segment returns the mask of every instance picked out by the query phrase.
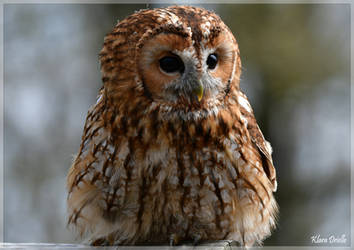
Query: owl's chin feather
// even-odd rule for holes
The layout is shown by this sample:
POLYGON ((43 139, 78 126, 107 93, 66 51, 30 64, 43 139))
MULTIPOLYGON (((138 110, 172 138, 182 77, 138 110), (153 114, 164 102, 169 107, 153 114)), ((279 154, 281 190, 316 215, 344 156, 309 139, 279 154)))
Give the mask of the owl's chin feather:
POLYGON ((184 121, 195 121, 209 117, 216 117, 223 105, 218 101, 213 100, 208 102, 202 103, 196 103, 193 105, 171 105, 164 103, 155 102, 155 101, 150 104, 149 110, 153 111, 158 109, 162 119, 164 120, 179 121, 183 120, 184 121))

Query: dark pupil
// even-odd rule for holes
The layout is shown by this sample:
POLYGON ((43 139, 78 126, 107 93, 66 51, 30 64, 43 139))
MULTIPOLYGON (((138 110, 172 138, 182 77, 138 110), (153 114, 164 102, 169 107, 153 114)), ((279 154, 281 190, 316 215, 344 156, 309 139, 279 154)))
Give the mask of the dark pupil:
POLYGON ((211 54, 210 54, 207 59, 207 64, 209 69, 214 69, 216 67, 218 59, 217 54, 213 54, 215 53, 211 54))
POLYGON ((168 73, 176 72, 178 71, 182 73, 184 70, 184 65, 182 61, 179 57, 171 56, 167 56, 165 57, 164 57, 159 60, 160 66, 160 68, 164 71, 168 73))

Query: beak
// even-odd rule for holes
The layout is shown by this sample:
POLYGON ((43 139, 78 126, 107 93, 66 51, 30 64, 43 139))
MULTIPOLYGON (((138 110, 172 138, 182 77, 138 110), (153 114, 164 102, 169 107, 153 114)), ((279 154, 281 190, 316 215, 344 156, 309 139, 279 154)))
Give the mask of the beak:
POLYGON ((200 102, 203 97, 203 91, 204 93, 203 85, 200 83, 198 83, 198 85, 193 91, 193 92, 196 96, 199 102, 200 102))

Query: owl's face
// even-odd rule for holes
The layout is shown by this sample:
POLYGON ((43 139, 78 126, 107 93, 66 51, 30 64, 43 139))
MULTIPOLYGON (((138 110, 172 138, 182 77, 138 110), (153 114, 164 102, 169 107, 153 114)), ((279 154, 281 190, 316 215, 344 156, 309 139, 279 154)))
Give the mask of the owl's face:
MULTIPOLYGON (((135 43, 134 56, 134 73, 138 76, 134 78, 137 85, 141 84, 144 89, 144 93, 156 103, 166 108, 170 113, 177 112, 182 113, 198 112, 205 110, 215 111, 218 106, 222 105, 231 87, 237 87, 241 68, 237 43, 233 35, 217 15, 204 9, 182 6, 174 6, 165 9, 143 10, 132 15, 120 23, 111 34, 116 34, 131 44, 135 43)), ((106 40, 106 45, 100 53, 106 55, 105 47, 109 49, 109 45, 106 40)), ((112 40, 112 44, 119 44, 119 40, 112 40)), ((112 49, 113 54, 117 52, 112 49)), ((106 72, 103 71, 104 78, 106 72)))
POLYGON ((206 40, 203 46, 195 46, 196 42, 189 36, 185 37, 182 29, 181 33, 174 34, 162 32, 153 37, 147 41, 142 48, 141 53, 138 59, 138 66, 145 84, 154 99, 169 103, 173 106, 178 105, 184 106, 192 105, 196 107, 201 107, 205 104, 213 100, 222 98, 227 93, 229 82, 234 70, 234 66, 235 52, 227 32, 220 32, 215 38, 206 40))

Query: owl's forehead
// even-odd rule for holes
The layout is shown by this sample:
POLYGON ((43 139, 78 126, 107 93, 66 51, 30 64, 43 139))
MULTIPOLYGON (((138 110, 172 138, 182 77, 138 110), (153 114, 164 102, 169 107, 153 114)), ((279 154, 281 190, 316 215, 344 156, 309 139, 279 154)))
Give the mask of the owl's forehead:
POLYGON ((142 10, 133 14, 118 24, 116 28, 116 33, 129 35, 129 39, 140 40, 145 40, 154 36, 158 33, 174 33, 179 34, 185 37, 189 37, 195 44, 197 46, 208 43, 219 34, 221 30, 227 30, 219 16, 207 10, 200 8, 188 6, 174 6, 166 8, 160 8, 149 10, 142 10))
POLYGON ((184 6, 175 6, 170 8, 162 9, 158 9, 156 12, 157 17, 156 21, 161 25, 179 27, 191 37, 193 41, 202 41, 206 42, 219 33, 221 29, 222 22, 220 18, 215 14, 211 12, 204 9, 194 7, 184 6))
POLYGON ((156 21, 161 25, 170 25, 178 27, 183 27, 190 30, 191 32, 196 33, 200 32, 205 35, 209 34, 211 29, 214 28, 219 27, 221 21, 219 17, 213 13, 208 11, 204 9, 194 7, 184 6, 174 6, 174 7, 158 9, 155 13, 157 17, 156 21))

